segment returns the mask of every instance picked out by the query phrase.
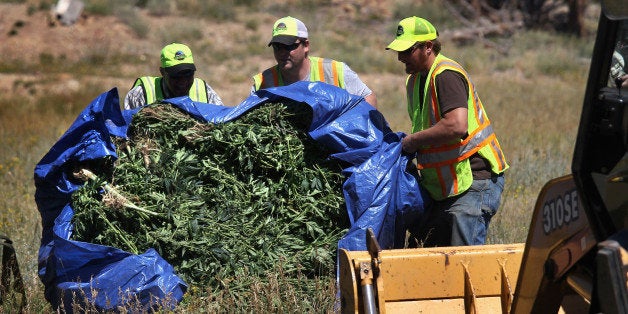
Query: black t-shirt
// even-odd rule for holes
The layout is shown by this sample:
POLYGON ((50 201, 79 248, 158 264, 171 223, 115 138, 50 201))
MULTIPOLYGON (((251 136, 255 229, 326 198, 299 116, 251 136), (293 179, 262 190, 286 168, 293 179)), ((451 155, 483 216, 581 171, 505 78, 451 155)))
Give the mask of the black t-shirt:
MULTIPOLYGON (((450 70, 446 70, 436 76, 436 87, 442 116, 452 110, 458 108, 467 108, 468 104, 467 100, 469 92, 467 82, 463 75, 455 71, 450 70)), ((491 178, 492 174, 490 164, 487 159, 482 158, 477 152, 469 158, 474 179, 486 179, 491 178)), ((421 86, 424 86, 425 81, 425 77, 421 76, 421 86)), ((421 93, 424 88, 420 88, 421 93)))

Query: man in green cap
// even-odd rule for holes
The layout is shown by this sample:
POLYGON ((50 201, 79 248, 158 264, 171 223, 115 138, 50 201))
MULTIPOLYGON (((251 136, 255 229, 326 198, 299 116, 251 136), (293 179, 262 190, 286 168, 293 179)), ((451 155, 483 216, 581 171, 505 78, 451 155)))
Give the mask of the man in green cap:
POLYGON ((377 100, 375 95, 349 66, 342 62, 331 59, 309 56, 310 44, 308 37, 308 30, 302 21, 290 16, 278 19, 274 24, 271 39, 267 46, 272 46, 277 65, 263 71, 253 77, 254 84, 251 92, 272 87, 288 85, 298 81, 324 82, 345 89, 349 93, 363 97, 373 107, 377 107, 377 100))
POLYGON ((209 84, 199 78, 193 77, 196 70, 192 53, 189 47, 183 44, 177 43, 173 43, 164 47, 161 52, 161 65, 159 69, 162 76, 158 77, 146 76, 136 79, 133 87, 127 94, 124 101, 124 109, 131 109, 156 102, 165 99, 184 96, 189 96, 192 101, 209 103, 217 105, 223 105, 222 100, 209 84))
POLYGON ((398 225, 411 230, 416 242, 428 246, 452 246, 484 244, 490 220, 498 209, 504 185, 504 172, 509 167, 476 89, 467 72, 455 61, 440 54, 441 46, 436 28, 426 19, 414 16, 401 20, 398 25, 395 39, 386 48, 397 52, 397 59, 405 65, 408 111, 412 124, 412 131, 402 139, 403 152, 416 156, 421 185, 431 196, 432 200, 419 227, 418 218, 398 217, 398 225))

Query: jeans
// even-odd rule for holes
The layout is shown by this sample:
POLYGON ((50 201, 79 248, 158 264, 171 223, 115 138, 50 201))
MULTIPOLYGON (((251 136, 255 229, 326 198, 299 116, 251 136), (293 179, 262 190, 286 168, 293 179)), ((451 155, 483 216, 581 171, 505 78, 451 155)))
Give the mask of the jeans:
POLYGON ((497 212, 500 202, 505 180, 503 175, 481 180, 474 180, 470 188, 460 195, 440 201, 433 201, 423 220, 413 234, 420 246, 428 247, 437 246, 453 246, 480 245, 485 243, 490 220, 497 212))

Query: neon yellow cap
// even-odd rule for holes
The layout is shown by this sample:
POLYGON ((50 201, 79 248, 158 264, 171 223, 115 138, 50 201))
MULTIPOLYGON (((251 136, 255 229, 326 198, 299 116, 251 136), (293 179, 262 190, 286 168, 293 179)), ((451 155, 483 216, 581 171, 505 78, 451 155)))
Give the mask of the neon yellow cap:
POLYGON ((295 43, 298 38, 308 38, 308 31, 304 23, 298 19, 289 16, 278 19, 274 24, 272 34, 272 38, 268 45, 270 46, 273 43, 279 43, 283 44, 288 45, 295 43))
POLYGON ((182 71, 196 70, 191 49, 187 46, 183 44, 177 43, 173 43, 164 47, 161 52, 161 67, 165 69, 169 74, 175 74, 182 71))
POLYGON ((427 41, 435 39, 438 37, 438 33, 435 27, 428 21, 419 17, 413 16, 401 20, 398 25, 396 35, 396 39, 387 46, 386 49, 391 49, 397 51, 404 51, 410 48, 414 43, 427 41))

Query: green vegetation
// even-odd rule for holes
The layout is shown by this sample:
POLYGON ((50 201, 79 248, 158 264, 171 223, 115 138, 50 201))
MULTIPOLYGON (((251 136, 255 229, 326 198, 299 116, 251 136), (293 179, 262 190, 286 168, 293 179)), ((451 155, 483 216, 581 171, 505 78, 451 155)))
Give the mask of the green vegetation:
MULTIPOLYGON (((507 174, 501 209, 490 225, 489 238, 490 243, 524 242, 534 205, 540 189, 549 180, 569 173, 594 36, 580 39, 551 33, 521 31, 510 38, 492 39, 500 50, 488 47, 480 41, 463 47, 443 38, 443 53, 461 62, 468 70, 478 89, 511 166, 507 174)), ((142 64, 142 71, 155 68, 154 51, 147 59, 140 50, 136 55, 112 53, 113 47, 123 45, 114 38, 105 38, 81 51, 81 58, 77 61, 51 54, 28 60, 0 60, 0 73, 24 74, 0 99, 0 228, 0 232, 9 236, 14 242, 27 289, 28 301, 27 313, 52 312, 43 295, 43 287, 37 276, 37 255, 42 227, 34 198, 33 169, 86 105, 99 94, 113 87, 102 82, 93 83, 88 77, 114 73, 129 83, 121 87, 120 94, 139 74, 137 64, 142 64), (69 73, 81 83, 79 90, 46 87, 62 73, 69 73)), ((261 61, 272 64, 272 50, 265 49, 273 19, 287 13, 300 17, 311 28, 313 54, 347 61, 378 95, 379 108, 395 131, 409 131, 403 86, 405 75, 395 53, 383 49, 391 39, 397 19, 385 16, 353 24, 343 21, 331 22, 336 16, 315 11, 308 4, 314 1, 294 1, 289 3, 304 3, 306 8, 255 1, 266 18, 253 23, 243 14, 255 14, 237 8, 224 10, 233 12, 235 22, 217 20, 237 32, 217 39, 203 26, 204 16, 189 17, 186 25, 171 23, 157 31, 151 30, 145 39, 157 42, 154 47, 192 31, 201 38, 192 44, 196 61, 207 67, 198 71, 200 76, 207 77, 219 94, 233 106, 248 93, 250 76, 262 69, 261 61)), ((224 312, 228 309, 250 307, 243 312, 273 312, 280 308, 288 312, 304 312, 303 303, 318 305, 319 312, 328 312, 335 292, 332 282, 320 281, 317 288, 305 294, 297 294, 287 281, 280 269, 267 274, 269 280, 251 284, 251 302, 242 306, 226 288, 221 295, 211 298, 195 298, 211 287, 198 287, 190 291, 181 307, 183 312, 224 312)), ((394 15, 421 11, 407 6, 414 2, 404 1, 394 15)), ((0 306, 0 312, 16 312, 6 304, 0 306)), ((450 25, 444 20, 434 19, 435 26, 450 25)), ((169 17, 181 16, 182 12, 171 11, 169 17)), ((97 1, 85 1, 89 10, 97 10, 89 6, 97 1)), ((234 1, 233 6, 244 5, 246 1, 234 1)), ((144 2, 170 4, 167 0, 144 2)), ((149 8, 163 7, 157 4, 146 4, 149 8)), ((196 1, 197 7, 206 2, 196 1)))
MULTIPOLYGON (((216 294, 237 277, 253 279, 262 277, 281 260, 283 272, 294 279, 297 272, 311 278, 333 276, 337 242, 349 228, 342 191, 342 167, 335 161, 325 160, 330 153, 306 135, 312 115, 305 105, 280 103, 261 106, 228 123, 220 124, 203 123, 167 104, 154 104, 141 110, 130 125, 129 140, 115 139, 119 158, 113 163, 104 160, 96 165, 85 165, 76 171, 89 183, 73 194, 74 222, 74 239, 116 247, 139 255, 152 247, 172 265, 187 284, 214 287, 216 294), (108 193, 100 194, 103 186, 108 193)), ((310 280, 299 279, 294 285, 305 288, 310 280)), ((240 290, 231 285, 233 294, 251 285, 242 283, 240 290)))

